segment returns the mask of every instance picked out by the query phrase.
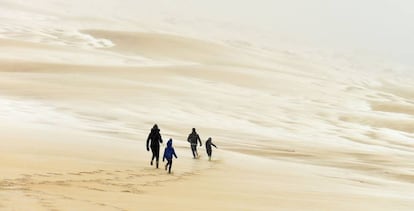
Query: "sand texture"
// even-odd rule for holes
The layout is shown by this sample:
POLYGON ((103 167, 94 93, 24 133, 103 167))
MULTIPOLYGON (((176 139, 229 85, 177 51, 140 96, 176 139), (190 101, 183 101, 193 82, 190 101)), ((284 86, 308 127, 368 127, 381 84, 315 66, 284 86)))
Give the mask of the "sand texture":
POLYGON ((35 211, 97 210, 101 211, 152 210, 316 210, 348 211, 353 210, 414 210, 414 80, 412 76, 382 70, 373 64, 359 65, 349 60, 314 54, 257 47, 254 39, 244 42, 228 39, 233 32, 222 26, 212 29, 215 22, 186 23, 171 19, 157 19, 142 8, 136 11, 113 1, 60 1, 37 0, 28 2, 0 1, 0 170, 0 210, 35 211), (159 125, 164 141, 172 137, 178 158, 173 161, 172 175, 167 174, 162 163, 160 170, 149 165, 151 154, 145 150, 145 141, 154 122, 159 125), (204 146, 198 149, 201 157, 194 160, 186 139, 193 126, 197 128, 203 143, 211 136, 218 149, 213 148, 212 161, 208 161, 204 146))

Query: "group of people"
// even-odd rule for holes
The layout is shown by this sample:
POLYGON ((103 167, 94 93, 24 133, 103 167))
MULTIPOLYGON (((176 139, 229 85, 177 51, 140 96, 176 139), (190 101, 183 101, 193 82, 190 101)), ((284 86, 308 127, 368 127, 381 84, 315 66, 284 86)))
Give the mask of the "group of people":
MULTIPOLYGON (((155 158, 156 168, 160 167, 159 166, 159 159, 160 145, 163 141, 160 133, 160 129, 158 127, 156 123, 151 130, 148 136, 146 143, 147 151, 152 150, 152 156, 150 164, 152 166, 155 158)), ((167 142, 167 145, 164 151, 163 158, 163 162, 167 160, 165 167, 166 171, 168 168, 168 173, 171 173, 172 161, 173 157, 178 158, 172 145, 172 141, 171 137, 167 142)), ((200 137, 197 133, 195 128, 192 128, 192 132, 188 136, 187 140, 191 145, 192 154, 194 159, 199 157, 197 150, 197 146, 199 142, 201 148, 202 144, 200 137)), ((212 150, 212 146, 217 147, 212 141, 211 137, 209 137, 205 144, 207 155, 211 161, 212 150)))

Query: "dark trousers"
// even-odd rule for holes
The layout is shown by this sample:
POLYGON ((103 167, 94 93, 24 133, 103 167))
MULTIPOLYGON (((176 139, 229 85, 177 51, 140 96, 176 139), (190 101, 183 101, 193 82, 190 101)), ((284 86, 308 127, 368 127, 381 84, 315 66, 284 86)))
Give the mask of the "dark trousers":
POLYGON ((211 157, 212 153, 212 150, 210 149, 208 149, 206 150, 209 157, 211 157))
POLYGON ((198 156, 197 149, 197 145, 195 145, 191 144, 191 148, 193 155, 194 159, 195 158, 198 156))
POLYGON ((167 163, 165 167, 166 167, 166 171, 167 169, 168 166, 168 172, 171 173, 172 163, 172 159, 167 159, 167 163))
POLYGON ((158 163, 159 159, 159 150, 160 146, 158 145, 153 145, 152 147, 151 145, 151 150, 153 155, 151 161, 155 160, 153 159, 156 158, 156 162, 158 163))

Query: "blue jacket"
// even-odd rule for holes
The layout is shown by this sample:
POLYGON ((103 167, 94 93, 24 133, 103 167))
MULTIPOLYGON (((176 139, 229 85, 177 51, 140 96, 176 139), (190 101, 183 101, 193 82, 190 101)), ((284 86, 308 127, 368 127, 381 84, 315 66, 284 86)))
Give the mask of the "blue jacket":
POLYGON ((175 156, 176 159, 177 157, 177 156, 173 147, 172 146, 172 139, 169 139, 167 143, 167 147, 165 149, 163 157, 163 162, 165 159, 170 160, 175 156))

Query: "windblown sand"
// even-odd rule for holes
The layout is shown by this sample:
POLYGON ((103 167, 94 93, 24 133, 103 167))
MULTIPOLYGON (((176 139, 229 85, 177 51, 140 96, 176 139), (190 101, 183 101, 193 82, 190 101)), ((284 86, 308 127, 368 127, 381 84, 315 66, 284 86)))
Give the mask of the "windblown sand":
POLYGON ((178 33, 170 21, 167 25, 157 24, 120 13, 113 20, 103 9, 100 14, 78 0, 68 4, 63 1, 32 1, 40 4, 25 5, 8 1, 0 2, 2 18, 0 25, 0 210, 274 210, 414 210, 414 81, 413 76, 378 70, 370 71, 349 61, 335 58, 259 48, 251 44, 209 39, 202 35, 178 33), (164 139, 173 138, 178 158, 173 161, 173 173, 169 176, 162 167, 158 170, 149 165, 151 155, 145 148, 146 138, 154 122, 158 124, 164 139), (192 127, 196 127, 203 141, 211 136, 218 149, 213 148, 213 159, 209 163, 204 146, 199 149, 200 159, 193 159, 186 138, 192 127))

